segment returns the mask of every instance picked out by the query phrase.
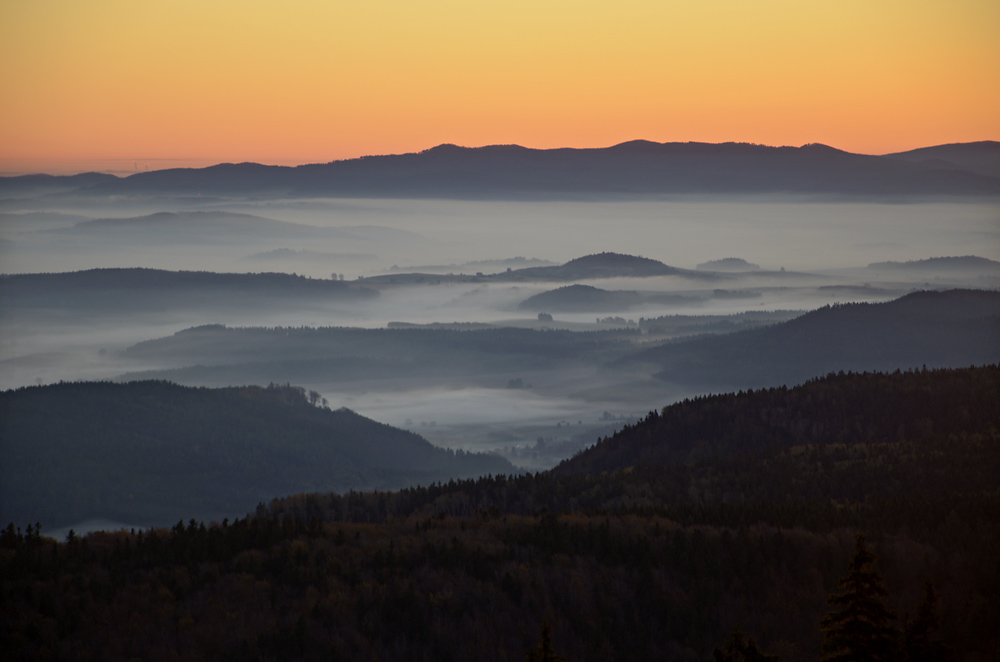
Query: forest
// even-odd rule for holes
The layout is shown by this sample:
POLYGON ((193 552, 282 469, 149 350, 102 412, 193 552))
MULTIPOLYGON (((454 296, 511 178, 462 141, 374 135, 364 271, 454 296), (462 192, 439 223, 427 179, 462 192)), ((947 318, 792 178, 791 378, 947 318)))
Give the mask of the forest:
POLYGON ((272 384, 267 387, 191 388, 165 382, 150 381, 125 383, 95 382, 65 383, 0 392, 0 520, 43 521, 51 528, 102 516, 142 526, 167 524, 179 517, 212 520, 240 516, 263 500, 305 489, 327 491, 390 489, 445 479, 514 471, 502 457, 436 448, 420 436, 368 419, 346 409, 331 411, 317 392, 272 384))
POLYGON ((852 576, 870 579, 869 603, 877 606, 883 659, 992 660, 1000 648, 1000 569, 1000 367, 830 375, 802 385, 699 397, 664 407, 545 473, 500 474, 391 491, 305 493, 263 503, 245 517, 217 522, 180 521, 171 528, 102 533, 56 541, 43 537, 39 524, 11 523, 0 535, 0 643, 11 659, 425 660, 520 660, 543 651, 569 660, 722 659, 763 653, 785 660, 816 660, 838 642, 838 607, 852 576))

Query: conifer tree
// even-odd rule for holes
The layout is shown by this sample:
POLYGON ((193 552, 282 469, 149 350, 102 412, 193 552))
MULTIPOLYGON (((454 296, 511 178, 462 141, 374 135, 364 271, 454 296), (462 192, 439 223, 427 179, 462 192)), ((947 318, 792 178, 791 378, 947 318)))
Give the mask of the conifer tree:
POLYGON ((950 651, 939 639, 940 622, 937 610, 937 597, 931 584, 928 580, 925 584, 925 598, 918 607, 915 617, 904 625, 902 658, 903 662, 939 662, 949 659, 950 651))
POLYGON ((875 556, 866 548, 864 535, 859 533, 856 537, 856 549, 849 565, 848 572, 840 581, 841 592, 832 594, 828 601, 834 608, 821 620, 821 628, 825 633, 822 659, 826 662, 878 662, 896 659, 898 650, 897 635, 891 624, 894 617, 885 604, 887 593, 880 573, 874 568, 875 556))
POLYGON ((538 645, 529 651, 527 655, 528 662, 566 662, 566 657, 556 654, 552 647, 550 634, 551 628, 547 623, 543 623, 541 634, 541 639, 538 645))

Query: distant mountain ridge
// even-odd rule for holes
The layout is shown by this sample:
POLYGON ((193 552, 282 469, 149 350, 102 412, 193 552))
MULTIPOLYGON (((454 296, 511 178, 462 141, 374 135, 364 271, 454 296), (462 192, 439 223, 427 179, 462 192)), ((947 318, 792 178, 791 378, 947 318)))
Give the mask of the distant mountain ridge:
POLYGON ((919 164, 930 169, 949 168, 962 170, 994 177, 1000 177, 1000 141, 980 141, 969 143, 956 143, 933 146, 885 155, 887 157, 919 164))
POLYGON ((920 269, 947 270, 992 269, 1000 268, 1000 262, 977 256, 968 255, 964 256, 935 257, 924 259, 901 262, 897 261, 891 261, 872 263, 867 266, 871 269, 922 270, 920 269))
POLYGON ((636 140, 604 148, 531 149, 515 145, 495 145, 472 148, 446 144, 416 153, 376 156, 292 167, 247 163, 218 165, 197 169, 172 169, 138 173, 120 179, 94 175, 46 179, 17 177, 0 179, 0 194, 47 185, 90 195, 314 195, 371 197, 514 198, 637 196, 670 194, 783 193, 865 196, 1000 195, 1000 143, 989 141, 961 146, 941 146, 884 156, 854 154, 816 143, 797 147, 774 147, 744 143, 664 143, 636 140))

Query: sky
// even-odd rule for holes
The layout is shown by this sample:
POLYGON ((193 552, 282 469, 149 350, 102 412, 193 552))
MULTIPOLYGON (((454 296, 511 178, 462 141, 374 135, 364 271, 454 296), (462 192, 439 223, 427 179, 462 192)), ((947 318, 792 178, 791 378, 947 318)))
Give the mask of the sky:
POLYGON ((535 148, 608 146, 628 140, 738 142, 791 145, 820 142, 853 152, 879 154, 944 143, 1000 139, 1000 3, 995 0, 726 0, 605 2, 548 0, 370 0, 366 2, 275 0, 1 0, 0 5, 0 173, 126 171, 247 161, 288 165, 421 150, 446 142, 469 146, 514 143, 535 148))

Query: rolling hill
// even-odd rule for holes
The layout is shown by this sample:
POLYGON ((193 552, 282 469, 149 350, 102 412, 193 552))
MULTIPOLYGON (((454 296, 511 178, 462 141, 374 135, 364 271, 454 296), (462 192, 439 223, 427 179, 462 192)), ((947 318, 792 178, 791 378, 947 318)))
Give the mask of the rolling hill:
POLYGON ((519 303, 519 309, 540 312, 615 312, 628 310, 646 304, 690 304, 699 302, 697 298, 674 295, 650 293, 641 293, 634 291, 611 291, 587 285, 574 284, 535 295, 519 303))
POLYGON ((958 367, 992 363, 1000 359, 1000 292, 971 290, 919 291, 886 303, 860 303, 826 306, 779 325, 727 335, 686 340, 661 345, 638 353, 624 361, 642 361, 660 366, 656 377, 669 382, 709 389, 722 390, 798 384, 816 375, 839 371, 891 370, 921 367, 958 367))
POLYGON ((389 489, 490 473, 511 472, 514 467, 499 457, 451 452, 434 446, 415 434, 372 421, 347 410, 332 411, 312 404, 301 389, 282 387, 187 388, 164 382, 100 383, 86 382, 24 388, 0 394, 0 520, 43 521, 54 527, 99 517, 145 525, 162 525, 193 517, 208 520, 239 516, 279 495, 310 491, 336 491, 389 489))
POLYGON ((365 284, 409 284, 429 281, 452 282, 566 282, 578 280, 626 277, 680 276, 703 280, 712 280, 717 278, 716 274, 672 267, 659 261, 643 257, 610 252, 580 256, 561 265, 540 266, 511 269, 491 274, 461 275, 443 275, 428 273, 396 273, 365 278, 365 284))
POLYGON ((213 309, 251 305, 264 300, 289 304, 295 300, 344 301, 364 300, 378 295, 377 291, 359 285, 355 282, 309 278, 283 273, 260 273, 252 274, 162 270, 142 268, 106 268, 73 272, 30 274, 0 275, 0 306, 8 310, 27 309, 58 309, 63 311, 118 312, 161 310, 168 308, 204 308, 213 309))

